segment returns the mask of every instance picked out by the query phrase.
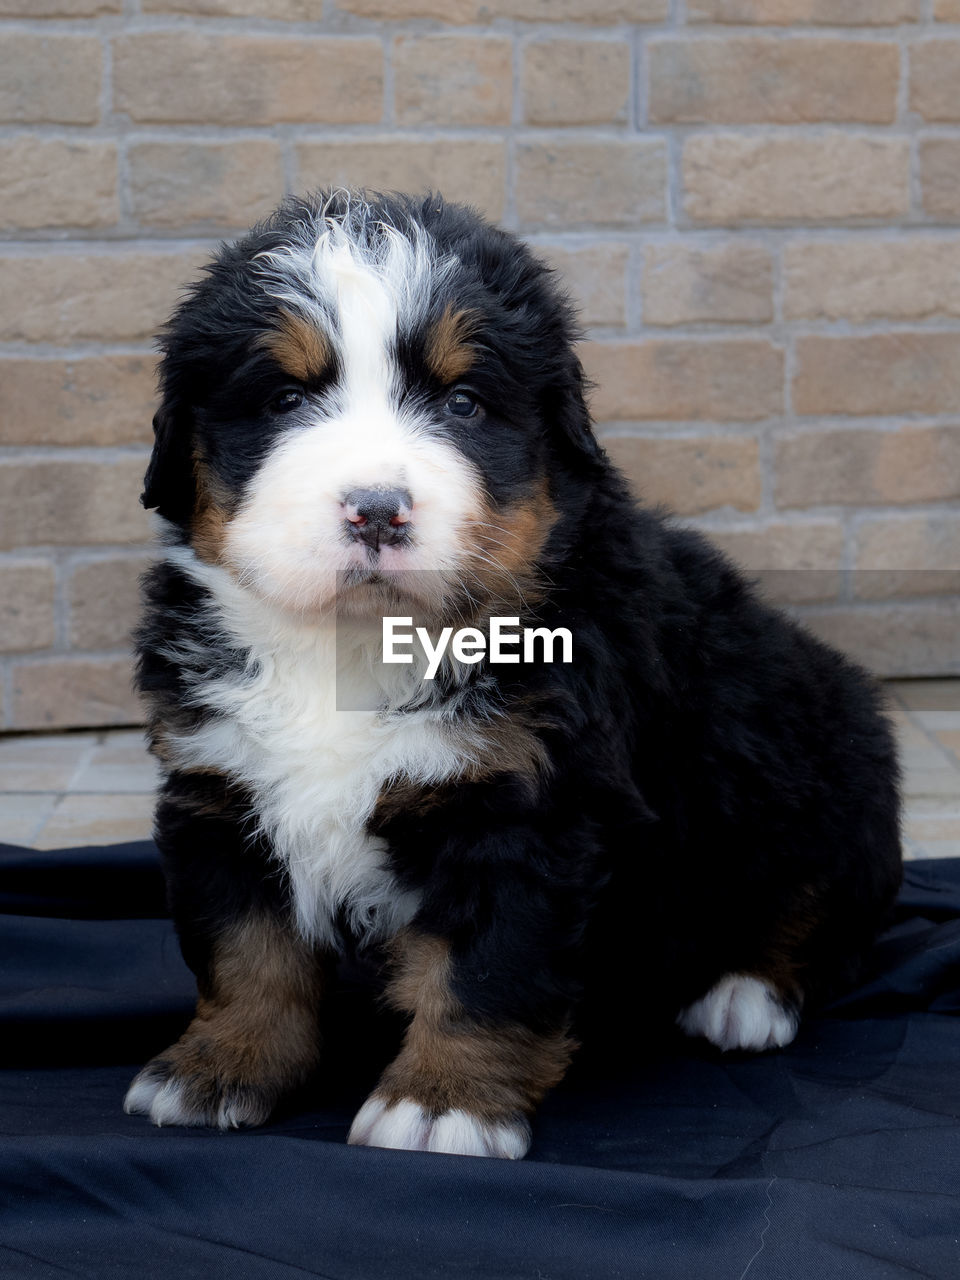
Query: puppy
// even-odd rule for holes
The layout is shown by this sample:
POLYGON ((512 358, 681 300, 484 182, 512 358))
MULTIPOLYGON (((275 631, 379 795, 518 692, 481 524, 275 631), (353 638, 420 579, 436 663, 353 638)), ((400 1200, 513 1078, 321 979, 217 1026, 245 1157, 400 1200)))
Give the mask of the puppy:
POLYGON ((317 1015, 346 944, 384 956, 387 1000, 408 1019, 404 1043, 350 1128, 352 1143, 520 1159, 530 1144, 529 1116, 572 1059, 584 989, 605 989, 630 1035, 673 1023, 725 1050, 763 1051, 790 1043, 802 1009, 851 981, 900 880, 897 761, 877 691, 865 674, 758 599, 736 569, 699 536, 637 507, 591 431, 572 313, 544 265, 513 237, 442 200, 339 192, 289 201, 236 245, 224 247, 175 314, 163 338, 162 399, 143 500, 162 520, 163 557, 148 576, 137 652, 153 750, 165 769, 155 822, 179 938, 200 990, 195 1018, 181 1039, 139 1072, 125 1106, 163 1125, 257 1125, 319 1065, 317 1015), (515 651, 517 662, 448 651, 430 680, 421 661, 388 665, 378 649, 384 617, 487 634, 497 618, 572 637, 570 661, 515 651))

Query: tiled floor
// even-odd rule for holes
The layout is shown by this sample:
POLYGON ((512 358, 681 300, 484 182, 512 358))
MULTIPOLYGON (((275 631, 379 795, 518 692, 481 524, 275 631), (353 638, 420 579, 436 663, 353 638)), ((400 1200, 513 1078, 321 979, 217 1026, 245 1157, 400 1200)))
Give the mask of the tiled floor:
POLYGON ((905 800, 904 847, 906 856, 914 858, 960 856, 960 679, 892 682, 888 687, 892 695, 892 710, 899 734, 905 777, 905 800))
MULTIPOLYGON (((0 737, 0 842, 52 848, 140 839, 149 836, 155 769, 138 731, 127 731, 0 737)), ((891 711, 899 731, 906 777, 905 853, 909 858, 960 856, 960 683, 960 679, 891 682, 891 711)))

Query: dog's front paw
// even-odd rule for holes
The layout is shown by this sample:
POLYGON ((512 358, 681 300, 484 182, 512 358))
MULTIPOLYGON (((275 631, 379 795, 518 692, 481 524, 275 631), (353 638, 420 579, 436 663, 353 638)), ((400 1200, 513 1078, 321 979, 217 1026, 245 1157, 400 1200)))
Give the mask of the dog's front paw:
POLYGON ((794 1039, 798 1026, 798 1014, 767 981, 745 974, 729 974, 718 982, 707 994, 679 1014, 676 1022, 687 1035, 703 1037, 724 1051, 736 1050, 761 1051, 785 1046, 794 1039))
POLYGON ((529 1147, 531 1139, 530 1125, 524 1117, 516 1115, 496 1121, 482 1119, 463 1110, 449 1110, 436 1115, 408 1098, 391 1103, 373 1093, 358 1113, 347 1137, 350 1144, 407 1150, 513 1159, 522 1159, 529 1147))
POLYGON ((158 1126, 172 1125, 229 1129, 259 1125, 267 1120, 283 1090, 280 1084, 246 1076, 237 1066, 211 1053, 206 1057, 201 1049, 184 1045, 182 1040, 146 1065, 132 1081, 124 1101, 124 1110, 129 1114, 146 1114, 158 1126))

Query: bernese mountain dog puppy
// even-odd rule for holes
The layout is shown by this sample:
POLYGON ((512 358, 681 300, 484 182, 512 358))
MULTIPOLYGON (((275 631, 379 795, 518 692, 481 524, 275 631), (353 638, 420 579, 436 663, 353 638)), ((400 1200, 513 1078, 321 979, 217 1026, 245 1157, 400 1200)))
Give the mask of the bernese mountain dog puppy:
POLYGON ((900 878, 897 757, 878 691, 862 671, 759 599, 750 583, 703 538, 637 506, 591 431, 572 311, 547 269, 518 239, 441 199, 335 192, 294 200, 218 255, 175 313, 163 339, 162 399, 143 501, 161 517, 163 556, 147 577, 138 655, 152 748, 164 768, 155 828, 182 950, 199 983, 197 1013, 182 1038, 138 1073, 124 1105, 162 1125, 258 1125, 338 1047, 319 1044, 318 1015, 345 950, 382 955, 386 1001, 407 1018, 403 1044, 352 1122, 350 1143, 520 1159, 528 1150, 533 1109, 565 1073, 581 1033, 579 1010, 591 992, 607 992, 627 1043, 672 1024, 725 1050, 767 1051, 791 1042, 802 1010, 849 983, 894 897, 900 878), (534 632, 570 631, 570 661, 517 650, 513 662, 448 647, 432 680, 421 662, 385 663, 380 647, 385 616, 423 627, 432 637, 509 618, 534 632))

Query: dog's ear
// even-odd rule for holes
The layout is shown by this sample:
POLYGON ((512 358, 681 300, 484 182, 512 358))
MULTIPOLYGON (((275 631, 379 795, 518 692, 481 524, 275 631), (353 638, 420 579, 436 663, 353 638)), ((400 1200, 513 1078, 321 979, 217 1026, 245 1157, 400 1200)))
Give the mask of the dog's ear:
POLYGON ((587 383, 579 361, 572 361, 564 386, 553 393, 550 398, 552 402, 547 408, 547 419, 565 446, 564 452, 575 456, 580 460, 587 459, 599 463, 605 457, 593 431, 590 414, 586 402, 587 383))
POLYGON ((168 397, 153 417, 154 445, 144 480, 144 490, 140 498, 144 507, 157 509, 160 515, 174 523, 185 524, 189 519, 193 506, 195 480, 192 457, 193 433, 193 415, 188 407, 168 397))

